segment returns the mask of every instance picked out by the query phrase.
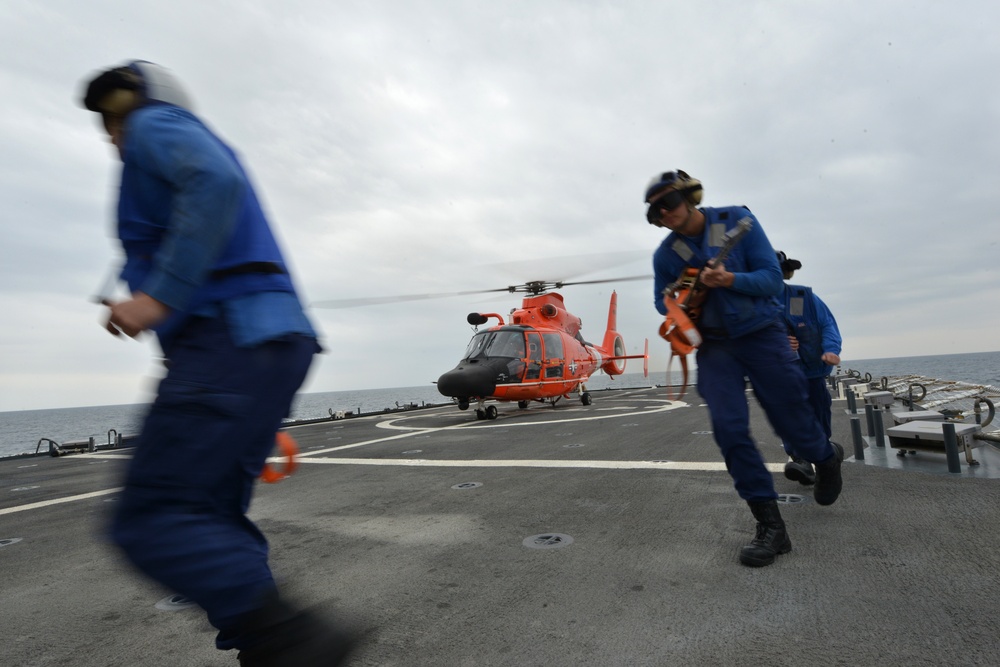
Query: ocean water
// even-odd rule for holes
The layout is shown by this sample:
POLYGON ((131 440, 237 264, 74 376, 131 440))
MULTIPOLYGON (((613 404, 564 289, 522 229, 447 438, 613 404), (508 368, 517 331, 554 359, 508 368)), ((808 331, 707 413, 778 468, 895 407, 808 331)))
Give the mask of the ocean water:
MULTIPOLYGON (((0 458, 36 451, 40 439, 47 438, 60 443, 82 441, 94 436, 98 444, 109 443, 109 431, 130 435, 138 432, 147 406, 142 404, 24 411, 0 412, 0 458)), ((942 379, 1000 386, 1000 352, 976 353, 843 361, 841 370, 853 369, 863 374, 870 372, 873 378, 913 374, 942 379)), ((292 419, 322 418, 339 411, 370 413, 413 403, 418 405, 447 403, 448 399, 439 394, 434 385, 300 394, 294 402, 292 419)), ((626 374, 614 379, 602 374, 593 377, 587 385, 593 391, 611 387, 627 388, 666 384, 666 373, 652 370, 648 379, 640 373, 626 374)), ((48 451, 48 443, 43 443, 39 451, 48 451)), ((674 382, 680 381, 679 374, 675 369, 674 382)))
POLYGON ((854 361, 842 360, 841 370, 851 369, 860 371, 862 375, 870 373, 875 381, 884 376, 899 376, 912 374, 944 380, 957 381, 1000 386, 1000 351, 990 352, 860 360, 854 361))
MULTIPOLYGON (((24 453, 48 452, 48 442, 38 443, 44 438, 60 443, 86 441, 93 436, 97 445, 111 443, 115 433, 130 435, 138 433, 148 404, 129 404, 42 410, 0 412, 0 458, 14 456, 24 453)), ((293 405, 292 419, 324 418, 338 412, 371 413, 406 405, 446 404, 451 401, 439 393, 434 385, 350 391, 307 393, 298 395, 293 405)), ((665 373, 651 374, 648 379, 638 374, 625 374, 614 379, 603 374, 595 376, 586 384, 591 391, 612 387, 622 388, 651 386, 655 382, 663 385, 666 378, 665 373)))

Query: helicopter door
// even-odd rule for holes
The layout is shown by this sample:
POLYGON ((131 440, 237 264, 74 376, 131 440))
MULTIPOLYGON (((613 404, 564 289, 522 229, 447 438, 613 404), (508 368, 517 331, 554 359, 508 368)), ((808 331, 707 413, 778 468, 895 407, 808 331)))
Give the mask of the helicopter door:
POLYGON ((545 378, 562 378, 564 374, 564 356, 562 336, 558 333, 545 333, 543 336, 545 347, 545 378))
POLYGON ((525 374, 525 380, 536 379, 540 379, 542 364, 542 343, 541 336, 535 332, 527 332, 528 347, 527 366, 525 374))

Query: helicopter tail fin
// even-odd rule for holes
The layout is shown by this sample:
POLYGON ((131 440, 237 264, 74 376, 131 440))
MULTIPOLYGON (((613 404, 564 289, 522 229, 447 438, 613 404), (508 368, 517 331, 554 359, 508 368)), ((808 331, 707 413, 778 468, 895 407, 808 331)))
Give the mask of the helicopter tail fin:
POLYGON ((643 359, 643 375, 648 378, 648 366, 649 350, 648 339, 646 339, 643 354, 627 354, 623 338, 617 330, 617 294, 613 291, 609 308, 608 325, 604 337, 601 352, 607 357, 600 368, 608 375, 620 375, 624 373, 627 359, 643 359))
POLYGON ((613 290, 610 301, 607 327, 604 337, 602 347, 611 357, 602 365, 602 370, 609 375, 619 375, 624 372, 626 351, 622 336, 617 331, 617 294, 613 290))
MULTIPOLYGON (((609 307, 609 310, 607 326, 607 332, 612 332, 617 330, 617 292, 612 291, 609 307)), ((605 342, 607 342, 606 338, 605 342)))

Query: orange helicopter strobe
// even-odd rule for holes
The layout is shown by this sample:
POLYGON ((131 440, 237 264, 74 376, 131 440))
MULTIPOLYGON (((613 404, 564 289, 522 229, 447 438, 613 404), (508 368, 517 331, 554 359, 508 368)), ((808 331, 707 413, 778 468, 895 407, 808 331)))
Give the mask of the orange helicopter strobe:
POLYGON ((617 331, 617 293, 611 292, 607 327, 601 346, 586 342, 581 333, 581 319, 566 310, 562 296, 555 292, 545 292, 550 286, 562 287, 561 283, 538 282, 509 288, 530 293, 523 300, 521 308, 513 310, 508 324, 498 313, 470 313, 468 323, 478 328, 494 317, 499 323, 474 335, 462 359, 456 367, 440 376, 436 385, 441 394, 453 398, 461 410, 467 410, 475 400, 477 418, 494 420, 498 414, 496 405, 486 405, 486 400, 517 401, 519 408, 527 408, 530 401, 548 402, 554 406, 560 398, 570 398, 573 392, 578 392, 582 403, 589 406, 592 401, 584 383, 599 369, 612 376, 624 373, 626 359, 640 358, 644 360, 643 372, 648 378, 648 339, 642 355, 627 355, 623 339, 617 331))

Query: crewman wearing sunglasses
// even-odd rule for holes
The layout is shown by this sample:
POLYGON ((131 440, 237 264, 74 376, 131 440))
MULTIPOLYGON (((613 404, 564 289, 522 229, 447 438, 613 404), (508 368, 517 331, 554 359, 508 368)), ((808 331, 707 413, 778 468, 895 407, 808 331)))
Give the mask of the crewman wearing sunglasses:
POLYGON ((740 550, 740 562, 753 568, 772 564, 777 555, 791 552, 791 543, 777 504, 773 478, 750 433, 748 404, 745 390, 747 378, 776 433, 792 448, 796 456, 815 465, 814 498, 819 505, 832 505, 841 493, 843 449, 824 434, 808 402, 807 383, 796 353, 791 350, 777 297, 785 287, 774 251, 757 219, 745 206, 701 207, 703 184, 680 169, 655 175, 646 188, 647 222, 671 231, 654 253, 654 302, 660 314, 667 315, 664 293, 688 268, 701 269, 700 282, 709 289, 696 324, 702 340, 697 352, 697 390, 710 408, 713 434, 740 497, 747 502, 757 523, 755 538, 740 550), (751 226, 722 263, 712 262, 739 222, 751 226))

